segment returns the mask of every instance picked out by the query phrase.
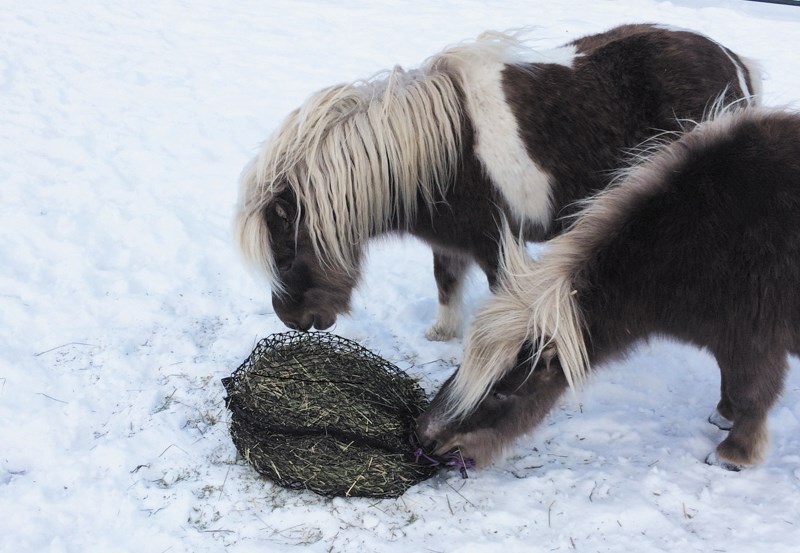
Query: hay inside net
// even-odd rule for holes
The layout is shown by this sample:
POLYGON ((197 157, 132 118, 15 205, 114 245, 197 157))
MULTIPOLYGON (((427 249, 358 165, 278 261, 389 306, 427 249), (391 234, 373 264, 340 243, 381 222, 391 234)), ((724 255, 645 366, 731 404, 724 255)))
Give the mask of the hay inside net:
POLYGON ((294 489, 307 489, 326 496, 398 497, 413 485, 434 475, 437 467, 419 463, 420 453, 414 459, 412 442, 414 419, 428 406, 424 392, 413 378, 353 341, 328 333, 287 332, 272 335, 260 341, 248 359, 228 378, 222 379, 228 395, 226 402, 231 412, 231 436, 239 452, 258 472, 282 486, 294 489))

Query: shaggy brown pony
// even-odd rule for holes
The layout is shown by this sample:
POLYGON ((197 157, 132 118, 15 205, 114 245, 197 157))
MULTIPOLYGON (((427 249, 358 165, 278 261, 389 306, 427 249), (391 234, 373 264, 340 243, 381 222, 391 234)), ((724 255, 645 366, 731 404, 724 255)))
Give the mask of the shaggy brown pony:
POLYGON ((767 440, 766 417, 783 388, 788 355, 800 352, 800 113, 751 108, 727 111, 699 125, 675 142, 657 148, 610 188, 588 202, 570 230, 550 242, 542 259, 533 263, 515 244, 506 244, 507 273, 493 297, 477 314, 467 341, 462 367, 441 387, 430 408, 418 421, 419 438, 437 454, 455 449, 479 463, 487 463, 516 438, 536 427, 565 390, 581 381, 590 367, 624 354, 642 340, 661 334, 707 349, 716 357, 721 375, 721 397, 710 422, 731 431, 706 461, 734 470, 756 463, 763 457, 767 440))

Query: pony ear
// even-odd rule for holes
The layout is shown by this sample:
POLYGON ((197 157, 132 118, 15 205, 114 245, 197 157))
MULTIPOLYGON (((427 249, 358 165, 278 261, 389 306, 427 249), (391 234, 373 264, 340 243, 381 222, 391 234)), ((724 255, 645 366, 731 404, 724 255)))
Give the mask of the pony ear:
POLYGON ((505 401, 509 398, 509 394, 502 392, 498 391, 494 391, 493 393, 492 391, 492 396, 495 400, 500 401, 505 401))
POLYGON ((286 210, 280 203, 276 203, 274 207, 274 211, 277 216, 286 222, 289 220, 287 211, 286 210))
POLYGON ((553 342, 544 347, 541 353, 541 359, 544 361, 546 369, 550 370, 550 365, 552 361, 557 355, 557 351, 556 346, 553 342))
POLYGON ((277 201, 273 207, 273 211, 283 231, 288 232, 294 224, 295 213, 291 206, 281 201, 277 201))

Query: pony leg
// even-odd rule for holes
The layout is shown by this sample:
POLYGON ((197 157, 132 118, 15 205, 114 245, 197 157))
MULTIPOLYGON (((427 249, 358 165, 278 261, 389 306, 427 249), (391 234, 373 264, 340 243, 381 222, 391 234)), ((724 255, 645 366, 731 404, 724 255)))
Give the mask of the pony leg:
POLYGON ((762 459, 768 440, 766 425, 767 414, 781 392, 787 368, 786 351, 766 353, 757 359, 740 351, 724 357, 718 355, 717 359, 724 377, 723 408, 730 406, 733 424, 727 437, 706 460, 707 463, 718 465, 729 470, 738 470, 757 463, 762 459))
POLYGON ((721 375, 720 396, 720 400, 714 412, 709 415, 708 421, 722 430, 728 431, 733 427, 733 412, 730 400, 727 393, 726 384, 727 376, 721 365, 720 370, 721 375))
POLYGON ((462 317, 462 306, 463 284, 469 263, 468 259, 456 254, 447 253, 441 250, 434 249, 433 253, 434 267, 434 275, 438 290, 438 307, 437 318, 433 325, 427 329, 426 334, 427 339, 433 341, 446 341, 458 336, 461 327, 462 317))

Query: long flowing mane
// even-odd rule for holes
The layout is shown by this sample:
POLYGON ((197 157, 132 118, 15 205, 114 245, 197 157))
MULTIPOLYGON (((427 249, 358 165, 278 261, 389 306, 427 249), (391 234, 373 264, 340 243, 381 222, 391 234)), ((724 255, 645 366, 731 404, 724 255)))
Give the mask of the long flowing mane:
POLYGON ((303 213, 316 253, 328 266, 348 272, 356 270, 356 252, 367 238, 385 231, 391 220, 409 221, 418 211, 420 198, 429 209, 443 197, 457 170, 461 148, 461 139, 469 106, 464 106, 472 72, 486 66, 513 62, 529 51, 515 34, 486 33, 475 41, 454 46, 428 59, 420 68, 408 72, 399 67, 364 81, 334 86, 315 93, 302 106, 290 114, 243 173, 234 233, 246 262, 267 273, 274 287, 280 288, 270 251, 269 236, 264 218, 265 210, 276 196, 289 187, 303 213))
POLYGON ((468 415, 483 399, 495 383, 514 367, 519 352, 527 340, 532 346, 532 364, 536 363, 548 347, 555 347, 567 381, 572 388, 582 381, 589 366, 588 355, 583 334, 584 324, 573 288, 576 272, 583 260, 583 249, 573 248, 560 237, 551 241, 549 250, 542 259, 535 261, 528 256, 523 243, 512 235, 506 223, 502 238, 501 280, 494 295, 477 313, 466 341, 463 361, 449 389, 446 419, 457 419, 468 415))

